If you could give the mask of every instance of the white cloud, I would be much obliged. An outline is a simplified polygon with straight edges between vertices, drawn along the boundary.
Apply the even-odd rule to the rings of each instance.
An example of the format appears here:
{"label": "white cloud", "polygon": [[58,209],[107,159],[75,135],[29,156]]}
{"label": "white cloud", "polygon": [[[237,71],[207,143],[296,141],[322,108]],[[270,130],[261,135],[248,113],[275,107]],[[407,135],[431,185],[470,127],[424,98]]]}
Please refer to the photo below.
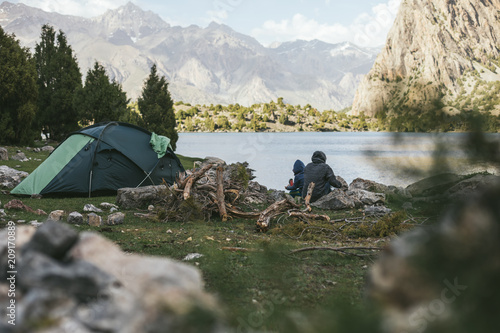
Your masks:
{"label": "white cloud", "polygon": [[126,4],[129,0],[22,0],[23,3],[29,6],[40,8],[45,11],[52,12],[56,12],[67,15],[73,15],[87,17],[94,17],[102,14],[109,9],[115,9],[122,5]]}
{"label": "white cloud", "polygon": [[299,39],[308,40],[318,39],[326,42],[335,43],[350,41],[360,46],[378,46],[384,44],[386,39],[387,34],[393,23],[397,13],[401,0],[388,0],[388,2],[378,4],[372,8],[371,13],[361,13],[350,25],[335,24],[322,24],[314,19],[307,18],[301,14],[296,14],[290,19],[282,20],[278,22],[271,20],[267,21],[260,27],[252,30],[251,35],[258,40],[267,45],[275,41],[287,41]]}
{"label": "white cloud", "polygon": [[210,23],[212,21],[219,23],[221,23],[228,18],[229,14],[230,13],[242,4],[243,0],[224,0],[222,1],[218,0],[212,2],[212,8],[207,11]]}

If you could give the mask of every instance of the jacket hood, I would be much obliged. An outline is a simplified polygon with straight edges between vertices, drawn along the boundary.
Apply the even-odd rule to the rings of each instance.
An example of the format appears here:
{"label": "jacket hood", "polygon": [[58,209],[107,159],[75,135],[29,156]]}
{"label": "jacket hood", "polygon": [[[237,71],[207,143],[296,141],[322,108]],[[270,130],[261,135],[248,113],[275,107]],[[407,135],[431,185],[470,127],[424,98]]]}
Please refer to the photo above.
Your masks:
{"label": "jacket hood", "polygon": [[322,163],[326,163],[326,155],[321,151],[317,151],[313,153],[312,158],[312,162],[317,164]]}
{"label": "jacket hood", "polygon": [[305,167],[304,163],[300,160],[296,160],[294,164],[293,169],[294,174],[297,174],[303,172]]}

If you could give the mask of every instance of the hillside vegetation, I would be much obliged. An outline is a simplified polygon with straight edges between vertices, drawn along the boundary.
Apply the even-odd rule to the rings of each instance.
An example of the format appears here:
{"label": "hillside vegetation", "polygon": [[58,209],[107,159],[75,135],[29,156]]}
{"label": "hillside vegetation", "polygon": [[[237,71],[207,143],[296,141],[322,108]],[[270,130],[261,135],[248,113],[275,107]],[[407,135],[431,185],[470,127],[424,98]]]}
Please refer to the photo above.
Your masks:
{"label": "hillside vegetation", "polygon": [[[363,114],[357,115],[351,115],[347,113],[348,109],[337,112],[332,110],[320,111],[308,104],[304,106],[285,104],[282,98],[268,103],[255,104],[247,107],[238,104],[222,105],[193,105],[179,101],[174,104],[177,132],[303,132],[350,131],[383,131],[406,132],[423,132],[438,131],[443,132],[476,130],[475,124],[481,123],[481,130],[487,132],[497,132],[499,128],[500,116],[485,112],[483,106],[492,104],[491,98],[485,98],[480,102],[467,99],[463,102],[467,106],[472,105],[473,108],[457,106],[464,110],[447,113],[441,111],[427,112],[422,112],[409,108],[401,110],[401,115],[397,117],[389,117],[385,111],[378,113],[376,117],[369,117]],[[489,90],[474,88],[482,93],[492,97],[492,92],[498,89],[497,84],[489,84],[495,89]],[[137,106],[130,105],[131,110],[137,110]]]}
{"label": "hillside vegetation", "polygon": [[272,101],[268,103],[257,104],[247,107],[238,104],[222,105],[193,105],[180,101],[175,103],[174,108],[178,132],[258,132],[262,131],[279,132],[324,131],[361,131],[374,129],[363,115],[359,116],[350,116],[343,112],[337,112],[330,110],[320,112],[309,104],[304,106],[285,104],[281,97],[276,102]]}

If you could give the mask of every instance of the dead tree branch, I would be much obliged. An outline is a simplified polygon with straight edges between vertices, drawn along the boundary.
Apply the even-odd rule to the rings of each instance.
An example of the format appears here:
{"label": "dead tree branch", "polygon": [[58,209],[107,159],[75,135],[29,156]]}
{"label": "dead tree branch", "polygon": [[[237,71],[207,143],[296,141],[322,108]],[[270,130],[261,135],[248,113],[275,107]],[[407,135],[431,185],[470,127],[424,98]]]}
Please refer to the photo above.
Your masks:
{"label": "dead tree branch", "polygon": [[259,218],[256,224],[258,229],[262,231],[266,231],[268,229],[270,222],[272,218],[291,208],[297,208],[300,206],[295,203],[291,197],[287,196],[286,198],[280,201],[274,203],[267,208],[261,213]]}
{"label": "dead tree branch", "polygon": [[311,182],[308,186],[307,192],[305,198],[305,204],[306,208],[305,211],[307,212],[311,212],[312,210],[311,205],[310,207],[310,202],[313,190],[315,186],[315,183],[313,182]]}
{"label": "dead tree branch", "polygon": [[227,222],[228,216],[226,209],[224,195],[223,173],[224,171],[222,166],[218,166],[217,168],[216,175],[217,188],[216,195],[217,203],[219,211],[219,214],[223,222]]}
{"label": "dead tree branch", "polygon": [[290,217],[297,217],[303,219],[310,220],[308,219],[317,220],[323,220],[327,222],[330,222],[330,217],[326,215],[321,215],[303,212],[294,210],[291,210],[287,212]]}
{"label": "dead tree branch", "polygon": [[333,251],[342,253],[348,255],[352,255],[360,257],[361,257],[371,256],[375,254],[361,254],[349,252],[345,252],[348,250],[353,250],[370,251],[380,251],[384,248],[376,247],[322,247],[305,247],[307,248],[302,248],[290,251],[290,254],[293,254],[301,252],[310,251]]}

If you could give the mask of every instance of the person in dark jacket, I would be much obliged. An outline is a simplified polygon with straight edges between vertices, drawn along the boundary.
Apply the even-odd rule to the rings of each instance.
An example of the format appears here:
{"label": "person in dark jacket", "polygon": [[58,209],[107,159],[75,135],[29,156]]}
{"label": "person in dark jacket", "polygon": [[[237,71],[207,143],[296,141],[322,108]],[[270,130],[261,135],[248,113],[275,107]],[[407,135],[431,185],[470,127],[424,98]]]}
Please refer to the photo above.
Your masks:
{"label": "person in dark jacket", "polygon": [[336,178],[333,171],[330,166],[326,164],[326,155],[320,151],[315,151],[312,156],[312,162],[307,165],[304,170],[304,183],[302,193],[302,197],[306,197],[308,187],[311,182],[315,182],[315,186],[310,201],[313,202],[317,200],[331,191],[331,185],[339,189],[342,185]]}
{"label": "person in dark jacket", "polygon": [[297,196],[301,196],[304,182],[304,167],[305,167],[304,163],[300,160],[296,160],[293,167],[294,179],[292,184],[288,186],[285,186],[285,189],[290,191],[290,195],[295,198]]}

